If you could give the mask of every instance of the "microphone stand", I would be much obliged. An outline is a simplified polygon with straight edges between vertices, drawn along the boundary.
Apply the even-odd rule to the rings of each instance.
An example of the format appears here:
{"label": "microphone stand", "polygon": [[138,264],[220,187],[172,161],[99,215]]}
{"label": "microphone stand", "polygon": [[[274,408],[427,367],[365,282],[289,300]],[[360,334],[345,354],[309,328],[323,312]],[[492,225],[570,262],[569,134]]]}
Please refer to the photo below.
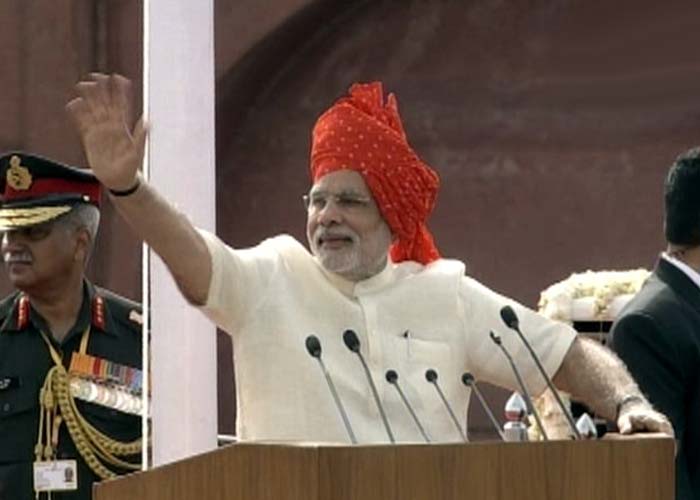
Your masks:
{"label": "microphone stand", "polygon": [[390,443],[395,444],[395,440],[375,385],[368,367],[364,358],[360,350],[360,342],[356,333],[352,330],[346,330],[343,335],[343,339],[346,346],[350,350],[358,355],[362,365],[376,404],[389,439]]}
{"label": "microphone stand", "polygon": [[317,359],[321,368],[330,391],[333,399],[340,414],[352,444],[357,444],[357,440],[355,436],[350,423],[340,399],[338,395],[329,373],[326,368],[321,357],[322,348],[319,340],[315,335],[311,335],[306,338],[305,345],[309,354],[313,357]]}
{"label": "microphone stand", "polygon": [[528,350],[536,365],[546,382],[548,387],[554,395],[558,405],[566,417],[568,424],[576,439],[583,439],[576,425],[570,412],[566,406],[549,376],[547,374],[538,357],[525,337],[519,327],[519,320],[515,312],[512,307],[507,305],[502,308],[500,312],[501,317],[506,326],[516,332]]}
{"label": "microphone stand", "polygon": [[464,442],[468,442],[467,437],[461,427],[449,403],[443,393],[437,381],[438,377],[437,372],[433,369],[428,369],[425,374],[426,380],[434,386],[440,397],[461,437]]}
{"label": "microphone stand", "polygon": [[538,414],[533,405],[529,394],[518,370],[510,354],[502,343],[501,338],[491,331],[490,336],[492,340],[502,351],[508,360],[515,375],[520,388],[528,410],[534,416],[537,425],[545,441],[549,440],[547,434]]}
{"label": "microphone stand", "polygon": [[430,443],[430,439],[425,430],[403,392],[399,385],[398,380],[398,375],[396,371],[392,370],[388,370],[385,375],[386,380],[395,387],[401,398],[404,404],[408,410],[415,423],[418,428],[426,443]]}

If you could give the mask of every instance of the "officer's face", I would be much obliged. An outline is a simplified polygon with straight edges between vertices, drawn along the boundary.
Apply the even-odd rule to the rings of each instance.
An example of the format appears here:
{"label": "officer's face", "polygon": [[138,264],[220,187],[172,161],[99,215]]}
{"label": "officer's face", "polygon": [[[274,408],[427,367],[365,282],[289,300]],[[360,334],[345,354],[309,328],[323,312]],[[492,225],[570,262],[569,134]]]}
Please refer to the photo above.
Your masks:
{"label": "officer's face", "polygon": [[82,270],[82,261],[81,246],[79,242],[78,230],[72,225],[66,223],[60,218],[54,221],[2,233],[1,252],[10,281],[15,287],[28,293],[46,291],[51,288],[65,284],[67,278],[78,269]]}
{"label": "officer's face", "polygon": [[325,268],[352,281],[357,281],[368,278],[379,272],[385,265],[391,240],[390,229],[382,217],[369,189],[359,173],[351,170],[341,170],[323,176],[312,188],[308,196],[307,235],[311,251]]}

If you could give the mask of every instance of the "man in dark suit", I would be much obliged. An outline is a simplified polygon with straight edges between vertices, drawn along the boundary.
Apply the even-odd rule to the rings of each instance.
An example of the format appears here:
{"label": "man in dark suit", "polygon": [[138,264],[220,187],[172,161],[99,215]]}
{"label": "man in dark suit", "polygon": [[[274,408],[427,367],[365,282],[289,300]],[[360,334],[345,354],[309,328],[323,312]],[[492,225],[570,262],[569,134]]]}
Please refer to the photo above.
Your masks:
{"label": "man in dark suit", "polygon": [[678,500],[700,499],[700,148],[695,148],[680,156],[671,167],[665,183],[665,233],[668,246],[659,258],[654,272],[637,295],[621,313],[611,331],[611,345],[628,366],[639,386],[653,404],[672,421],[678,441],[676,464],[676,488]]}
{"label": "man in dark suit", "polygon": [[2,255],[8,277],[16,291],[0,301],[0,500],[90,500],[93,482],[139,468],[141,441],[141,421],[138,416],[141,357],[141,310],[138,304],[92,285],[85,277],[85,267],[91,253],[99,221],[100,185],[90,171],[70,167],[36,156],[15,152],[0,157],[0,230]]}

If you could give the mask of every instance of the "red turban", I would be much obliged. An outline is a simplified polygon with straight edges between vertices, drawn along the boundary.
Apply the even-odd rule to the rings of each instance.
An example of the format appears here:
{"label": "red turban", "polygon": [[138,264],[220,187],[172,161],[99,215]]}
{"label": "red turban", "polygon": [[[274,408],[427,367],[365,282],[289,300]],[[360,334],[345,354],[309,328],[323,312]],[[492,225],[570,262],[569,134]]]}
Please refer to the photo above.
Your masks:
{"label": "red turban", "polygon": [[340,99],[318,119],[313,130],[310,169],[313,182],[334,171],[348,169],[359,172],[372,193],[382,215],[396,238],[389,251],[393,262],[412,260],[427,264],[441,257],[426,226],[426,220],[434,206],[440,180],[435,171],[420,159],[409,145],[402,125],[395,96],[391,93],[384,104],[382,85],[379,81],[367,84],[353,84],[348,96]]}

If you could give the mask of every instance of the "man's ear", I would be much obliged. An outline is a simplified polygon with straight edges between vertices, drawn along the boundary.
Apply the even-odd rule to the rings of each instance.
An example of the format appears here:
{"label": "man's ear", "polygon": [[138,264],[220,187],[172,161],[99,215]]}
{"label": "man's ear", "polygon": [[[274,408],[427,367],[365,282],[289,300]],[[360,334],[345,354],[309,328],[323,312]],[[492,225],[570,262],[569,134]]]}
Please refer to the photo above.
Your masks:
{"label": "man's ear", "polygon": [[76,230],[76,248],[75,252],[74,257],[76,261],[80,261],[86,263],[89,257],[92,245],[91,237],[87,229],[83,227]]}

